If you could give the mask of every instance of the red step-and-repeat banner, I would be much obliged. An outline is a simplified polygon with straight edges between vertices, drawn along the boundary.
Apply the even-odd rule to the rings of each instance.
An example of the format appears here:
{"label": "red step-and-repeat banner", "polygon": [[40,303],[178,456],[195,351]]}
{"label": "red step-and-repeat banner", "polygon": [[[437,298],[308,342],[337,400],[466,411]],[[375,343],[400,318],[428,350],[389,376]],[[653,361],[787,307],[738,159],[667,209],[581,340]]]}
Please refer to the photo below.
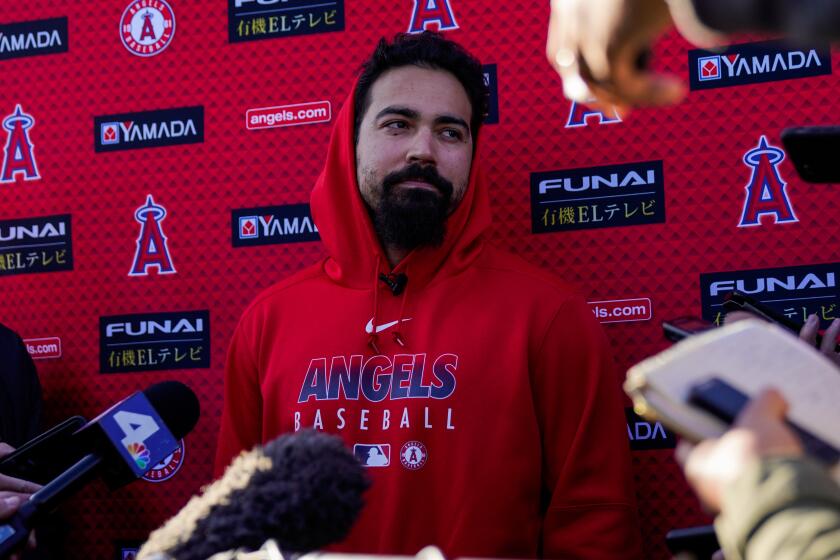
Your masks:
{"label": "red step-and-repeat banner", "polygon": [[[258,292],[324,255],[308,209],[309,193],[323,161],[332,124],[361,64],[380,37],[426,28],[439,29],[481,58],[493,98],[484,137],[494,212],[493,240],[586,289],[594,314],[603,322],[621,370],[666,346],[659,322],[686,313],[719,320],[721,296],[733,287],[751,293],[796,320],[817,312],[825,324],[840,313],[837,282],[840,263],[837,187],[800,181],[781,146],[780,131],[790,125],[830,123],[838,112],[837,69],[828,45],[788,46],[763,38],[741,37],[723,51],[697,51],[673,33],[656,45],[654,65],[683,77],[692,91],[678,107],[636,111],[624,119],[565,101],[559,80],[543,57],[549,2],[462,0],[238,0],[189,3],[181,0],[5,2],[0,7],[0,137],[4,147],[0,180],[0,320],[20,333],[36,361],[44,389],[48,424],[78,413],[91,417],[128,394],[167,378],[186,382],[200,398],[203,416],[179,450],[141,480],[110,495],[100,482],[88,487],[64,509],[69,529],[67,558],[130,558],[131,550],[209,480],[220,414],[225,350],[240,313]],[[707,522],[671,457],[675,438],[659,424],[644,422],[627,411],[646,557],[667,558],[663,537],[668,529]]]}

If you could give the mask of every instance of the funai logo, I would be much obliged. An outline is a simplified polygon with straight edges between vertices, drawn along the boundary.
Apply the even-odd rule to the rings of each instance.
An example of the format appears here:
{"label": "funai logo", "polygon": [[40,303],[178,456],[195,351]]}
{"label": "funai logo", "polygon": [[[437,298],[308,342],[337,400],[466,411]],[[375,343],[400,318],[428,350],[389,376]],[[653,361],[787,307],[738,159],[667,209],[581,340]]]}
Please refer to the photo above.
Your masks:
{"label": "funai logo", "polygon": [[42,272],[50,272],[73,269],[73,257],[71,223],[71,215],[57,215],[0,221],[0,275]]}
{"label": "funai logo", "polygon": [[100,317],[100,372],[105,373],[121,373],[175,369],[208,368],[210,364],[210,319],[208,310],[155,313]]}
{"label": "funai logo", "polygon": [[720,325],[724,315],[723,301],[728,292],[739,291],[765,304],[794,321],[803,323],[809,315],[816,314],[824,328],[834,319],[840,316],[840,290],[837,283],[840,278],[840,263],[830,263],[767,269],[743,270],[700,274],[701,298],[703,317]]}
{"label": "funai logo", "polygon": [[792,48],[787,44],[777,41],[766,41],[729,46],[722,54],[704,50],[689,50],[689,68],[691,89],[695,90],[752,84],[765,82],[832,74],[830,49],[827,45],[813,48]]}
{"label": "funai logo", "polygon": [[229,39],[230,43],[286,37],[344,30],[344,0],[228,0],[228,17]]}
{"label": "funai logo", "polygon": [[541,233],[592,228],[638,225],[665,222],[665,208],[663,162],[659,160],[624,164],[531,173],[531,209],[533,233]]}

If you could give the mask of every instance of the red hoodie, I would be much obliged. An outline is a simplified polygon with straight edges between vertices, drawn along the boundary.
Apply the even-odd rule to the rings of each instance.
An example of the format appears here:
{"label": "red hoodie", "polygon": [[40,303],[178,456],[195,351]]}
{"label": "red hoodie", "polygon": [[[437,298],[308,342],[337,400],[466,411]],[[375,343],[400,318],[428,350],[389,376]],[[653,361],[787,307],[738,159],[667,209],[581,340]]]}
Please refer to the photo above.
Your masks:
{"label": "red hoodie", "polygon": [[[310,197],[313,216],[330,257],[265,290],[244,312],[231,343],[226,367],[224,408],[216,460],[217,475],[241,451],[285,433],[310,426],[339,434],[367,466],[374,483],[366,496],[366,506],[341,551],[413,555],[426,545],[435,544],[448,556],[590,558],[630,558],[638,556],[639,541],[622,399],[604,335],[581,296],[573,288],[513,255],[486,244],[483,235],[491,221],[487,186],[477,151],[465,197],[447,222],[447,235],[441,247],[414,250],[390,271],[357,186],[353,139],[352,95],[338,116],[324,168]],[[409,280],[399,296],[377,278],[379,272],[405,273]]]}

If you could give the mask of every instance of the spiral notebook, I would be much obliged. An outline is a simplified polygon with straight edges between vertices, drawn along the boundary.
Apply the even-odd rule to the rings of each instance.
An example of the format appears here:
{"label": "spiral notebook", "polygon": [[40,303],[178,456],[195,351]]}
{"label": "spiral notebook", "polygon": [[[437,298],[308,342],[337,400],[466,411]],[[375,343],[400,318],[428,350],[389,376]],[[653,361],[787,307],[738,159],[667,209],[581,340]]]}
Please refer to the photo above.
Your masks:
{"label": "spiral notebook", "polygon": [[689,440],[696,441],[720,435],[728,429],[728,425],[706,412],[687,403],[692,386],[716,376],[751,398],[770,385],[781,391],[789,403],[788,419],[835,448],[840,448],[840,369],[827,357],[789,332],[773,324],[756,320],[746,320],[689,337],[660,353],[650,357],[629,369],[624,387],[634,404],[635,412],[649,419],[660,421]]}

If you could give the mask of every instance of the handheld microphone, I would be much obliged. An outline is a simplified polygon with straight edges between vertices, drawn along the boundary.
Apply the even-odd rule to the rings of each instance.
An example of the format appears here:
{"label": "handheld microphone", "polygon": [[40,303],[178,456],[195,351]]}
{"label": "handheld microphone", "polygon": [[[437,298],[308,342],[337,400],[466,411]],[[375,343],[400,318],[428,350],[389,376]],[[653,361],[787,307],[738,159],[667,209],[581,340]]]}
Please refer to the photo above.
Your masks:
{"label": "handheld microphone", "polygon": [[177,448],[179,440],[195,426],[199,416],[199,403],[194,393],[184,384],[172,380],[156,384],[117,403],[69,437],[75,449],[72,465],[37,492],[4,524],[0,525],[0,559],[12,553],[27,540],[29,532],[40,519],[96,476],[101,476],[112,490],[140,477]]}
{"label": "handheld microphone", "polygon": [[0,474],[44,484],[53,479],[75,462],[79,458],[74,455],[75,446],[71,445],[73,434],[87,424],[87,420],[81,416],[73,416],[37,436],[19,447],[13,452],[0,459]]}
{"label": "handheld microphone", "polygon": [[194,496],[186,506],[162,527],[153,532],[138,554],[138,560],[164,557],[179,560],[204,560],[217,553],[233,549],[257,550],[266,540],[275,539],[283,551],[301,553],[318,549],[345,537],[363,506],[362,495],[370,483],[362,466],[339,438],[314,431],[302,431],[281,436],[236,458],[221,478],[208,487],[202,495]]}
{"label": "handheld microphone", "polygon": [[[88,423],[83,416],[73,416],[29,441],[10,454],[0,459],[0,474],[35,482],[43,485],[54,479],[77,462],[93,449],[92,432],[101,431],[102,428],[98,418]],[[191,430],[197,420],[199,413],[198,402],[194,394],[187,386],[175,381],[153,384],[142,393],[160,416],[163,423],[174,433],[186,434]],[[133,395],[110,408],[117,408],[131,399]]]}

